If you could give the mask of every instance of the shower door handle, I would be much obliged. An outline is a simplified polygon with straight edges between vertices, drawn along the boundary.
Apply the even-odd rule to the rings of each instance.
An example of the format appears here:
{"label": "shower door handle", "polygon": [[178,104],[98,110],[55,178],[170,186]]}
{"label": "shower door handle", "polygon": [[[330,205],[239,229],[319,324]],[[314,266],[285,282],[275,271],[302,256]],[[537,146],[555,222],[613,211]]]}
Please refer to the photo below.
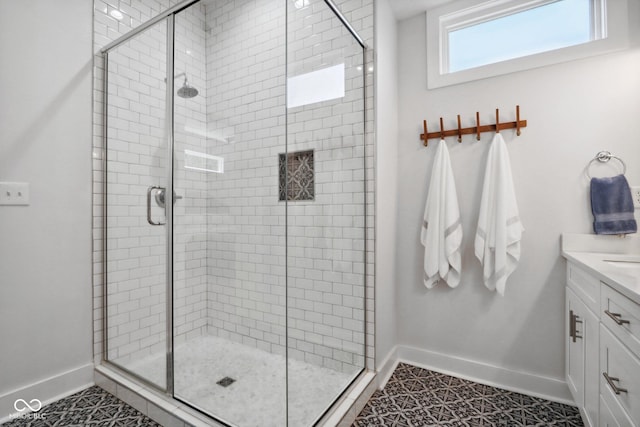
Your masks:
{"label": "shower door handle", "polygon": [[[158,191],[156,192],[155,197],[156,204],[162,208],[165,208],[165,198],[166,188],[162,187],[157,187]],[[175,205],[177,200],[184,198],[180,195],[177,195],[174,190],[173,193],[173,204]]]}
{"label": "shower door handle", "polygon": [[148,188],[147,192],[147,196],[146,200],[147,204],[147,220],[150,225],[158,226],[162,225],[166,225],[165,224],[164,222],[154,222],[151,216],[152,216],[151,211],[151,200],[152,192],[155,190],[160,191],[164,188],[162,187],[156,186],[152,186]]}

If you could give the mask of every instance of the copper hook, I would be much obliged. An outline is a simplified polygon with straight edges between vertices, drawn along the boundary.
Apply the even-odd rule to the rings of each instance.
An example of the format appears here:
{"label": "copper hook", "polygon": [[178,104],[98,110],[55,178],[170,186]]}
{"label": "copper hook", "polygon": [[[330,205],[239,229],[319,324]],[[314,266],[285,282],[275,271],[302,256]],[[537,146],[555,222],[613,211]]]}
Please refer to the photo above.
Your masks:
{"label": "copper hook", "polygon": [[461,120],[460,115],[457,115],[458,134],[458,142],[461,143],[462,141],[461,124]]}
{"label": "copper hook", "polygon": [[520,109],[518,104],[516,107],[516,125],[517,133],[516,131],[517,136],[519,136],[521,135],[520,124]]}
{"label": "copper hook", "polygon": [[500,133],[499,114],[499,109],[496,109],[496,133]]}
{"label": "copper hook", "polygon": [[425,147],[428,146],[428,142],[427,121],[425,120],[423,120],[424,141],[424,145]]}
{"label": "copper hook", "polygon": [[476,112],[476,123],[477,139],[479,142],[481,138],[480,133],[480,117],[479,112]]}
{"label": "copper hook", "polygon": [[443,141],[445,139],[444,136],[443,118],[441,116],[440,119],[440,137]]}

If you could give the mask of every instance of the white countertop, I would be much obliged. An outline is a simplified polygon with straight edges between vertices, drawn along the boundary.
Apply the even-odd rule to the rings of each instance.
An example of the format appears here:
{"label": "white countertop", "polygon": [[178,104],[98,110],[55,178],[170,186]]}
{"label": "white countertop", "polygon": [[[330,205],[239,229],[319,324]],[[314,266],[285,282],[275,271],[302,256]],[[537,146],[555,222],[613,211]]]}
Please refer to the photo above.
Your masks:
{"label": "white countertop", "polygon": [[617,265],[606,261],[640,261],[640,236],[628,236],[623,239],[616,236],[604,236],[569,234],[562,234],[562,255],[568,260],[574,262],[597,278],[636,303],[640,305],[640,264],[621,264]]}

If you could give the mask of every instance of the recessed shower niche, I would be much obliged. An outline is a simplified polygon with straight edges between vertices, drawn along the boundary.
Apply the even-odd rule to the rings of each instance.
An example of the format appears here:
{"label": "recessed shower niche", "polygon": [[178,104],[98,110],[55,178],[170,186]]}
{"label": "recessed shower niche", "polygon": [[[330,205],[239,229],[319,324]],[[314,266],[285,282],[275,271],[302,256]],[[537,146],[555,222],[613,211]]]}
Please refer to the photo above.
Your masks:
{"label": "recessed shower niche", "polygon": [[[103,327],[104,363],[230,426],[312,426],[364,369],[366,357],[365,310],[366,220],[365,211],[365,45],[331,2],[315,1],[300,7],[280,1],[190,0],[179,4],[103,48],[104,70],[104,219],[103,252],[104,274]],[[330,74],[336,83],[319,96],[314,79]],[[304,42],[312,32],[322,42],[312,45]],[[286,100],[295,91],[301,92],[294,104]]]}
{"label": "recessed shower niche", "polygon": [[286,154],[279,154],[279,200],[298,201],[313,200],[315,192],[314,177],[314,163],[313,150],[302,151]]}

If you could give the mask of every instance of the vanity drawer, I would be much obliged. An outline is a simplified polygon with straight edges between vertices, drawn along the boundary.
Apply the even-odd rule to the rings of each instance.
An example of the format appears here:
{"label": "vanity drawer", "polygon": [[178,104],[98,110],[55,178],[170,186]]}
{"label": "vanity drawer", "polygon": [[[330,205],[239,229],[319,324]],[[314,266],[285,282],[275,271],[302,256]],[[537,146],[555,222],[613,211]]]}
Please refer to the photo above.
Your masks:
{"label": "vanity drawer", "polygon": [[600,281],[595,277],[571,262],[568,262],[567,267],[567,284],[594,313],[598,313],[600,306]]}
{"label": "vanity drawer", "polygon": [[640,426],[640,360],[636,357],[605,327],[601,324],[600,331],[600,393],[605,397],[605,401],[610,400],[609,408],[614,411],[616,404],[620,406],[635,426]]}
{"label": "vanity drawer", "polygon": [[598,427],[627,427],[632,426],[632,422],[624,412],[617,402],[611,398],[609,393],[605,393],[600,396],[599,412],[600,416]]}
{"label": "vanity drawer", "polygon": [[600,318],[602,323],[608,327],[610,331],[629,347],[636,356],[640,357],[640,306],[603,283],[601,286],[601,303]]}

